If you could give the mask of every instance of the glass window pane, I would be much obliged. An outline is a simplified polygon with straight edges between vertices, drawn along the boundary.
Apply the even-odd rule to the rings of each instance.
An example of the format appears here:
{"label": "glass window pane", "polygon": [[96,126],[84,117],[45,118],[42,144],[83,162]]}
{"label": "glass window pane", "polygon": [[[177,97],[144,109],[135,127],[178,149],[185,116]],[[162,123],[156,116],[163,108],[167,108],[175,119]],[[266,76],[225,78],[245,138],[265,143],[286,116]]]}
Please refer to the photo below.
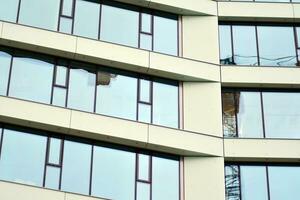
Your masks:
{"label": "glass window pane", "polygon": [[12,22],[16,22],[18,9],[19,1],[20,0],[0,0],[0,20],[8,21]]}
{"label": "glass window pane", "polygon": [[[293,27],[281,27],[261,26],[257,26],[258,34],[258,42],[260,58],[260,64],[268,66],[296,66],[296,58],[295,45],[294,32]],[[269,36],[272,35],[272,37]]]}
{"label": "glass window pane", "polygon": [[237,110],[238,126],[238,133],[239,137],[261,138],[263,138],[263,128],[261,103],[260,92],[239,92],[237,93],[236,94]]}
{"label": "glass window pane", "polygon": [[49,152],[48,163],[55,164],[59,165],[60,163],[60,159],[61,143],[61,139],[54,138],[50,138],[49,148]]}
{"label": "glass window pane", "polygon": [[66,94],[67,92],[65,88],[54,87],[53,90],[53,95],[52,104],[58,106],[65,107],[66,101]]}
{"label": "glass window pane", "polygon": [[151,105],[140,103],[139,104],[139,110],[138,117],[138,121],[147,123],[151,123]]}
{"label": "glass window pane", "polygon": [[44,168],[45,162],[46,148],[46,144],[47,138],[45,137],[12,130],[5,129],[4,132],[0,164],[0,179],[14,182],[32,185],[38,186],[42,186],[43,182]]}
{"label": "glass window pane", "polygon": [[46,170],[45,185],[46,188],[58,190],[59,188],[60,169],[60,168],[57,167],[47,166]]}
{"label": "glass window pane", "polygon": [[4,52],[0,51],[0,95],[6,95],[7,93],[8,81],[9,77],[9,73],[11,60],[11,56],[8,54]]}
{"label": "glass window pane", "polygon": [[256,42],[256,35],[255,26],[232,26],[233,36],[234,58],[235,64],[240,65],[258,65],[257,49]]}
{"label": "glass window pane", "polygon": [[[296,28],[297,36],[297,45],[299,49],[300,47],[300,27],[298,27]],[[300,0],[299,1],[300,3]],[[298,53],[298,55],[299,55],[299,54]]]}
{"label": "glass window pane", "polygon": [[179,200],[179,161],[173,160],[157,157],[152,157],[152,199],[159,200],[167,200],[165,199]]}
{"label": "glass window pane", "polygon": [[149,174],[150,166],[150,156],[148,155],[142,154],[138,154],[138,179],[141,180],[149,181],[150,179],[149,175],[150,173]]}
{"label": "glass window pane", "polygon": [[178,128],[178,86],[169,84],[165,84],[160,82],[153,82],[153,123],[156,124],[171,127]]}
{"label": "glass window pane", "polygon": [[300,138],[300,93],[281,93],[263,92],[263,100],[264,114],[266,137],[271,138]]}
{"label": "glass window pane", "polygon": [[57,30],[58,22],[59,9],[60,5],[60,0],[46,0],[48,1],[42,0],[44,1],[38,0],[22,0],[21,3],[20,8],[19,19],[19,23],[37,27],[42,28],[53,30]]}
{"label": "glass window pane", "polygon": [[220,25],[219,27],[219,31],[220,49],[220,63],[224,65],[231,65],[236,63],[233,63],[232,47],[231,32],[231,27],[228,25]]}
{"label": "glass window pane", "polygon": [[64,141],[64,149],[63,164],[62,173],[61,188],[63,191],[72,192],[83,194],[89,194],[90,171],[91,161],[91,145],[68,141]]}
{"label": "glass window pane", "polygon": [[60,20],[60,24],[59,31],[63,33],[72,34],[72,21],[73,23],[72,19],[63,17],[61,17]]}
{"label": "glass window pane", "polygon": [[142,16],[141,30],[142,32],[151,33],[151,20],[152,16],[150,14],[142,13],[142,14],[141,18]]}
{"label": "glass window pane", "polygon": [[13,61],[11,77],[9,92],[9,96],[45,103],[50,103],[51,94],[52,86],[54,65],[44,61],[30,58],[14,57]]}
{"label": "glass window pane", "polygon": [[300,197],[300,192],[299,188],[300,184],[300,167],[287,167],[273,166],[268,168],[269,171],[270,199],[275,200],[293,200],[298,199],[299,195]]}
{"label": "glass window pane", "polygon": [[97,87],[97,95],[96,112],[101,114],[118,117],[129,119],[136,120],[137,100],[137,80],[136,78],[120,75],[112,74],[104,72],[98,72],[98,79],[99,83]]}
{"label": "glass window pane", "polygon": [[103,5],[102,8],[101,27],[101,31],[100,38],[105,41],[126,45],[134,47],[138,47],[139,20],[139,13],[135,11],[114,7],[106,5]]}
{"label": "glass window pane", "polygon": [[150,200],[150,184],[138,182],[137,185],[137,196],[136,200]]}
{"label": "glass window pane", "polygon": [[95,93],[96,77],[95,73],[88,72],[87,70],[81,69],[71,69],[70,72],[69,88],[68,99],[68,107],[80,110],[92,112],[94,111],[94,99]]}
{"label": "glass window pane", "polygon": [[76,0],[76,4],[74,22],[74,34],[77,35],[90,38],[97,39],[98,39],[99,23],[100,8],[100,4],[89,1],[81,0]]}
{"label": "glass window pane", "polygon": [[66,86],[67,70],[67,68],[62,66],[56,66],[56,77],[55,84],[58,85],[62,86]]}
{"label": "glass window pane", "polygon": [[101,147],[94,147],[93,169],[92,180],[92,195],[104,198],[115,199],[130,200],[134,199],[135,194],[135,153],[117,150]]}
{"label": "glass window pane", "polygon": [[151,82],[147,80],[142,79],[138,80],[140,81],[140,96],[139,100],[141,101],[150,103],[151,102],[150,97]]}
{"label": "glass window pane", "polygon": [[229,165],[225,166],[225,178],[226,196],[226,200],[240,200],[240,190],[239,171],[239,167],[235,165]]}
{"label": "glass window pane", "polygon": [[268,200],[268,190],[267,186],[266,167],[264,166],[242,166],[240,167],[241,179],[241,189],[242,199],[245,200]]}
{"label": "glass window pane", "polygon": [[154,27],[153,34],[154,40],[153,47],[154,51],[155,51],[172,55],[178,55],[178,27],[178,21],[174,19],[166,18],[158,16],[154,16]]}
{"label": "glass window pane", "polygon": [[72,16],[73,0],[63,0],[63,5],[62,14],[66,16],[70,16],[70,17]]}
{"label": "glass window pane", "polygon": [[234,93],[232,92],[223,92],[222,95],[223,114],[223,126],[224,136],[227,137],[237,137],[236,126],[236,117],[235,100]]}
{"label": "glass window pane", "polygon": [[152,49],[152,35],[142,34],[140,34],[140,48],[143,49],[151,51]]}

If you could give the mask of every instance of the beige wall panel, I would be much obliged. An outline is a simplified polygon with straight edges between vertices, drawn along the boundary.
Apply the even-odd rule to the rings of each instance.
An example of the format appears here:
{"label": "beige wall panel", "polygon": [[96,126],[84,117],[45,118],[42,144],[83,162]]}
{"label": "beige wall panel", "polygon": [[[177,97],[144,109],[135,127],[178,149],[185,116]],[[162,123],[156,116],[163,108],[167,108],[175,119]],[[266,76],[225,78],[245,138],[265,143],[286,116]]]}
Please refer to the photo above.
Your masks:
{"label": "beige wall panel", "polygon": [[151,0],[114,0],[117,1],[121,2],[135,5],[139,6],[148,7]]}
{"label": "beige wall panel", "polygon": [[76,37],[60,33],[49,31],[31,27],[15,24],[3,22],[2,34],[0,42],[2,44],[18,48],[25,48],[29,50],[61,56],[70,58],[74,57],[74,53],[76,49]]}
{"label": "beige wall panel", "polygon": [[200,155],[223,156],[223,142],[222,138],[213,137],[190,132],[173,129],[150,125],[149,128],[149,143],[147,147],[151,149],[161,151],[165,151],[171,153],[183,155]]}
{"label": "beige wall panel", "polygon": [[219,62],[219,55],[218,32],[218,18],[215,16],[183,16],[182,18],[183,34],[182,32],[183,57],[204,61],[213,63],[218,64]]}
{"label": "beige wall panel", "polygon": [[222,85],[227,86],[239,86],[243,87],[246,86],[250,86],[281,87],[295,87],[300,88],[300,69],[296,67],[292,68],[292,67],[288,68],[280,67],[250,67],[222,66],[221,69]]}
{"label": "beige wall panel", "polygon": [[0,40],[2,37],[2,32],[3,22],[0,21]]}
{"label": "beige wall panel", "polygon": [[219,66],[202,62],[192,60],[173,56],[169,56],[162,54],[150,52],[150,66],[149,73],[154,75],[177,79],[187,81],[220,81],[220,71]]}
{"label": "beige wall panel", "polygon": [[130,71],[146,72],[148,67],[149,61],[149,52],[144,50],[128,47],[110,43],[94,40],[82,38],[78,37],[77,43],[76,56],[74,56],[78,59],[94,63],[115,67],[132,70]]}
{"label": "beige wall panel", "polygon": [[257,160],[258,161],[262,160],[267,161],[300,161],[300,141],[291,139],[287,140],[277,139],[225,139],[224,144],[224,150],[225,158],[231,160],[243,161],[244,160],[253,161]]}
{"label": "beige wall panel", "polygon": [[70,134],[86,137],[93,139],[101,140],[133,146],[139,146],[144,147],[147,142],[148,134],[148,124],[139,123],[137,122],[98,115],[77,111],[72,111],[71,123],[70,128]]}
{"label": "beige wall panel", "polygon": [[65,194],[61,192],[50,190],[34,187],[11,183],[0,181],[0,199],[3,200],[64,200]]}
{"label": "beige wall panel", "polygon": [[184,116],[183,114],[184,122],[184,129],[187,130],[215,136],[222,137],[222,117],[221,94],[221,88],[220,83],[203,83],[183,82],[183,108]]}
{"label": "beige wall panel", "polygon": [[184,178],[185,186],[185,200],[197,200],[201,199],[210,200],[225,200],[225,190],[224,167],[224,158],[196,157],[184,157],[184,172],[185,180]]}
{"label": "beige wall panel", "polygon": [[66,133],[70,123],[71,111],[67,109],[51,106],[46,105],[37,103],[0,96],[0,120],[3,122],[10,123],[38,128],[51,131],[56,131]]}
{"label": "beige wall panel", "polygon": [[[101,198],[97,198],[99,197],[95,198],[87,196],[74,194],[68,193],[66,193],[65,196],[65,200],[105,200]],[[55,200],[57,199],[52,199]]]}
{"label": "beige wall panel", "polygon": [[293,4],[294,14],[295,22],[300,22],[300,4],[295,3]]}
{"label": "beige wall panel", "polygon": [[270,20],[275,21],[293,21],[293,8],[292,4],[284,3],[276,3],[267,2],[269,3],[255,2],[218,2],[218,15],[222,21],[227,19],[232,20],[244,20],[251,21],[255,20],[259,21],[261,20],[266,21]]}
{"label": "beige wall panel", "polygon": [[215,1],[207,0],[183,0],[185,1],[179,0],[151,0],[150,3],[150,7],[156,9],[172,12],[180,14],[189,15],[193,15],[193,14],[197,15],[201,14],[206,15],[216,15],[217,13],[217,8],[216,3]]}

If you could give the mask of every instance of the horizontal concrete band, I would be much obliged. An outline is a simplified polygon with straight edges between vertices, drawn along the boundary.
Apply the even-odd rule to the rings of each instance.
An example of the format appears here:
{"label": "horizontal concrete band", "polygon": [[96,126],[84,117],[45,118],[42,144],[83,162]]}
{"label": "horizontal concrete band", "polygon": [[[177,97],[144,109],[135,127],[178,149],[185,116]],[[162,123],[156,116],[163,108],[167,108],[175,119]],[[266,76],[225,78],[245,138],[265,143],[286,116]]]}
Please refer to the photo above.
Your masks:
{"label": "horizontal concrete band", "polygon": [[267,2],[266,3],[260,2],[229,2],[223,1],[225,2],[218,2],[218,12],[219,20],[224,20],[247,21],[262,21],[285,22],[300,22],[300,4],[294,3],[289,3]]}
{"label": "horizontal concrete band", "polygon": [[19,199],[26,200],[104,200],[106,199],[99,198],[95,198],[87,196],[68,193],[66,192],[56,191],[43,188],[36,187],[34,186],[30,186],[2,181],[0,181],[0,199],[7,200],[21,200]]}
{"label": "horizontal concrete band", "polygon": [[106,42],[84,38],[36,28],[10,23],[0,21],[0,44],[42,53],[83,61],[137,72],[153,75],[184,81],[206,81],[215,82],[220,81],[220,67],[215,64],[211,64],[194,60],[147,51],[140,49],[123,46]]}
{"label": "horizontal concrete band", "polygon": [[110,117],[89,113],[37,103],[0,96],[0,122],[8,123],[50,131],[104,141],[142,148],[185,156],[223,156],[223,143],[222,138],[190,132],[182,130],[169,128]]}

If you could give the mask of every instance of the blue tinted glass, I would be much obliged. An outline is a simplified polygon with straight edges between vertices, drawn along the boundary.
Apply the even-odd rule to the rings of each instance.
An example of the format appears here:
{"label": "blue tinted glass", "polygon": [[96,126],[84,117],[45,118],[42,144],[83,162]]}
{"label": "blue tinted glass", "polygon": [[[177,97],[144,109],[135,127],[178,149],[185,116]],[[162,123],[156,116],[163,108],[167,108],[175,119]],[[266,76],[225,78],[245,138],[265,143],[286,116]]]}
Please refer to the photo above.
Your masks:
{"label": "blue tinted glass", "polygon": [[12,22],[16,22],[18,9],[19,1],[20,0],[0,0],[0,20],[8,21]]}
{"label": "blue tinted glass", "polygon": [[58,190],[59,188],[60,169],[61,168],[56,167],[48,166],[46,168],[45,185],[46,188],[54,189]]}
{"label": "blue tinted glass", "polygon": [[82,69],[71,69],[70,72],[69,88],[68,99],[68,107],[80,110],[87,111],[91,112],[94,111],[94,98],[95,94],[96,76],[94,73],[91,73],[86,70]]}
{"label": "blue tinted glass", "polygon": [[11,60],[11,56],[9,54],[0,51],[0,95],[6,95],[7,91],[9,75],[10,66]]}
{"label": "blue tinted glass", "polygon": [[151,173],[149,173],[150,167],[150,156],[148,155],[142,154],[138,154],[138,179],[141,180],[150,180],[149,174]]}
{"label": "blue tinted glass", "polygon": [[91,145],[68,141],[65,141],[64,146],[63,164],[62,173],[61,188],[63,191],[72,192],[83,194],[88,194],[89,192],[90,171],[91,159]]}
{"label": "blue tinted glass", "polygon": [[142,34],[141,32],[140,37],[140,48],[143,49],[151,51],[152,49],[152,35]]}
{"label": "blue tinted glass", "polygon": [[99,3],[95,3],[83,0],[76,0],[75,16],[74,21],[74,29],[73,33],[76,35],[82,36],[90,38],[98,39],[99,23],[100,8],[100,4]]}
{"label": "blue tinted glass", "polygon": [[62,86],[66,86],[67,70],[69,70],[65,67],[61,66],[56,66],[56,73],[55,84],[58,85]]}
{"label": "blue tinted glass", "polygon": [[42,136],[34,135],[12,130],[5,129],[4,131],[2,149],[1,153],[0,168],[0,179],[15,182],[32,185],[38,186],[42,186],[43,182],[44,166],[45,162],[46,150],[46,144],[47,138]]}
{"label": "blue tinted glass", "polygon": [[71,34],[72,32],[72,24],[73,20],[69,18],[61,17],[60,20],[60,24],[59,31],[63,33]]}
{"label": "blue tinted glass", "polygon": [[48,163],[56,164],[59,165],[60,163],[60,156],[61,144],[61,140],[56,138],[50,138],[49,148],[49,152]]}
{"label": "blue tinted glass", "polygon": [[96,107],[97,113],[129,119],[136,120],[137,98],[137,79],[135,78],[119,75],[102,72],[98,72],[98,76],[97,97],[97,103]]}
{"label": "blue tinted glass", "polygon": [[93,180],[92,187],[92,195],[105,198],[111,199],[134,200],[135,184],[135,154],[130,152],[123,151],[117,150],[101,147],[94,147],[93,171],[93,175],[92,180]]}
{"label": "blue tinted glass", "polygon": [[159,82],[153,82],[153,123],[155,124],[172,127],[177,128],[178,128],[178,86],[166,84]]}
{"label": "blue tinted glass", "polygon": [[281,27],[261,26],[257,26],[258,36],[258,42],[260,58],[260,64],[268,66],[296,66],[296,56],[295,45],[294,32],[293,27]]}
{"label": "blue tinted glass", "polygon": [[53,77],[53,72],[54,68],[53,64],[48,63],[41,60],[34,59],[30,58],[14,57],[13,62],[12,68],[11,79],[9,89],[9,96],[45,103],[50,103],[51,94]]}
{"label": "blue tinted glass", "polygon": [[121,44],[136,47],[138,47],[138,42],[139,20],[139,12],[124,9],[110,6],[106,5],[102,5],[101,27],[101,31],[100,38],[105,41]]}
{"label": "blue tinted glass", "polygon": [[159,200],[167,200],[165,199],[179,200],[179,161],[156,157],[152,157],[152,199]]}
{"label": "blue tinted glass", "polygon": [[72,14],[73,2],[75,0],[63,0],[63,5],[62,14],[66,16],[70,16],[71,18]]}
{"label": "blue tinted glass", "polygon": [[172,55],[177,55],[178,53],[178,30],[177,32],[178,26],[178,21],[173,19],[166,18],[158,16],[154,16],[154,20],[153,41],[154,39],[153,47],[154,51],[155,51]]}
{"label": "blue tinted glass", "polygon": [[150,200],[150,184],[146,183],[138,182],[137,185],[137,196],[136,200]]}
{"label": "blue tinted glass", "polygon": [[228,25],[220,25],[219,28],[219,33],[220,51],[220,63],[229,65],[230,64],[234,64],[233,61],[232,56],[233,58],[232,52],[232,48],[231,31],[231,27]]}
{"label": "blue tinted glass", "polygon": [[58,106],[65,107],[66,102],[66,98],[67,92],[65,88],[55,87],[53,89],[53,93],[52,104]]}
{"label": "blue tinted glass", "polygon": [[19,23],[37,27],[42,28],[53,30],[57,30],[59,10],[60,4],[60,0],[21,0],[21,4],[19,16]]}
{"label": "blue tinted glass", "polygon": [[151,123],[151,105],[140,103],[137,105],[139,106],[138,121],[147,123]]}
{"label": "blue tinted glass", "polygon": [[141,30],[142,32],[151,33],[151,22],[152,18],[151,20],[152,16],[151,15],[146,13],[142,13],[141,16],[142,14],[141,19],[142,19],[141,26]]}

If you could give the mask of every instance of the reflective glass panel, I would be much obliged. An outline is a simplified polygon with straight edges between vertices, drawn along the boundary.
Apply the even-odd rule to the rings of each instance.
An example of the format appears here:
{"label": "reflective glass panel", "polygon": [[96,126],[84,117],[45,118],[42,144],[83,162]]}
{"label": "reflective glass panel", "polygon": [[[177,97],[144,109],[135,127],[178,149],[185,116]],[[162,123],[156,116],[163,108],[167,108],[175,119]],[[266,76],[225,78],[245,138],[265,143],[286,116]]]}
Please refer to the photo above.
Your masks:
{"label": "reflective glass panel", "polygon": [[260,92],[237,92],[236,94],[237,110],[238,132],[239,137],[261,138],[263,138],[263,124],[262,120],[261,103]]}
{"label": "reflective glass panel", "polygon": [[150,103],[151,102],[150,97],[151,82],[147,80],[142,79],[139,80],[140,82],[139,81],[140,85],[140,96],[139,100],[141,101]]}
{"label": "reflective glass panel", "polygon": [[[298,27],[296,28],[297,38],[297,43],[299,49],[300,47],[300,27]],[[299,1],[300,3],[300,0]]]}
{"label": "reflective glass panel", "polygon": [[105,41],[126,45],[134,47],[138,47],[139,20],[139,13],[135,11],[110,6],[106,5],[102,5],[101,27],[101,31],[100,38]]}
{"label": "reflective glass panel", "polygon": [[9,77],[9,73],[11,60],[11,56],[8,54],[4,52],[0,51],[0,95],[5,95],[7,94],[7,90]]}
{"label": "reflective glass panel", "polygon": [[152,16],[150,14],[142,13],[141,16],[142,14],[141,18],[142,16],[141,30],[142,32],[151,33],[151,20]]}
{"label": "reflective glass panel", "polygon": [[54,65],[44,61],[30,58],[14,57],[13,60],[12,70],[10,84],[9,92],[9,96],[45,103],[50,103],[52,86]]}
{"label": "reflective glass panel", "polygon": [[143,49],[151,51],[152,49],[152,35],[144,34],[141,33],[140,36],[140,48]]}
{"label": "reflective glass panel", "polygon": [[271,66],[296,66],[296,58],[295,45],[294,32],[293,27],[281,27],[261,26],[257,26],[258,36],[258,42],[260,58],[260,65]]}
{"label": "reflective glass panel", "polygon": [[178,53],[178,25],[178,21],[175,19],[167,18],[158,16],[154,16],[154,25],[153,35],[154,39],[153,44],[153,49],[154,51],[168,54],[173,55],[177,55]]}
{"label": "reflective glass panel", "polygon": [[63,5],[62,14],[66,16],[70,16],[71,18],[72,14],[73,2],[75,0],[63,0]]}
{"label": "reflective glass panel", "polygon": [[173,160],[157,157],[152,157],[152,199],[159,200],[167,200],[165,199],[179,200],[179,161]]}
{"label": "reflective glass panel", "polygon": [[232,26],[233,35],[234,59],[235,64],[240,65],[258,65],[257,49],[256,42],[256,37],[255,26]]}
{"label": "reflective glass panel", "polygon": [[53,30],[57,30],[58,24],[58,19],[60,4],[60,0],[22,0],[21,3],[20,8],[19,19],[19,23],[46,29]]}
{"label": "reflective glass panel", "polygon": [[12,22],[16,22],[18,10],[19,0],[0,0],[0,20],[8,21]]}
{"label": "reflective glass panel", "polygon": [[58,106],[65,107],[66,101],[66,94],[67,92],[65,88],[55,87],[53,89],[53,95],[52,104]]}
{"label": "reflective glass panel", "polygon": [[61,144],[61,140],[56,138],[50,138],[49,148],[49,152],[48,163],[55,164],[59,165],[60,163],[60,156]]}
{"label": "reflective glass panel", "polygon": [[266,167],[264,166],[241,166],[240,170],[241,176],[241,189],[242,199],[245,200],[268,200],[268,193],[267,182]]}
{"label": "reflective glass panel", "polygon": [[56,66],[56,75],[55,84],[58,85],[62,86],[66,86],[67,70],[69,70],[65,67],[61,66]]}
{"label": "reflective glass panel", "polygon": [[153,82],[153,123],[156,124],[171,127],[178,128],[178,86],[169,84],[165,84],[160,82]]}
{"label": "reflective glass panel", "polygon": [[68,95],[68,107],[80,110],[92,112],[94,111],[94,99],[95,93],[96,77],[95,73],[92,73],[84,69],[71,69],[70,72],[69,88]]}
{"label": "reflective glass panel", "polygon": [[19,183],[38,186],[42,186],[43,182],[44,168],[45,162],[46,148],[46,144],[47,138],[45,137],[7,129],[4,130],[2,149],[1,153],[0,168],[0,179]]}
{"label": "reflective glass panel", "polygon": [[150,184],[146,183],[138,182],[137,185],[137,196],[136,200],[150,200]]}
{"label": "reflective glass panel", "polygon": [[139,106],[138,121],[147,123],[151,123],[151,105],[140,103],[137,105]]}
{"label": "reflective glass panel", "polygon": [[219,31],[220,49],[220,63],[226,65],[234,64],[233,61],[232,48],[231,31],[231,27],[228,25],[220,25],[219,27]]}
{"label": "reflective glass panel", "polygon": [[141,180],[149,181],[150,179],[149,175],[150,173],[149,174],[150,166],[150,156],[148,155],[142,154],[138,154],[138,179]]}
{"label": "reflective glass panel", "polygon": [[[129,119],[136,120],[137,104],[137,79],[135,78],[121,75],[99,72],[98,77],[99,83],[97,87],[97,95],[96,112],[101,114]],[[100,82],[99,80],[104,80]]]}
{"label": "reflective glass panel", "polygon": [[268,167],[269,176],[270,198],[270,199],[275,200],[293,200],[298,199],[299,195],[300,197],[300,192],[299,188],[300,184],[300,167],[290,167],[270,166],[272,167]]}
{"label": "reflective glass panel", "polygon": [[58,190],[59,188],[60,169],[60,168],[57,167],[47,166],[46,170],[45,185],[46,188]]}
{"label": "reflective glass panel", "polygon": [[267,138],[300,138],[300,93],[291,93],[285,92],[287,93],[264,92],[263,95],[264,118],[265,122],[265,132]]}
{"label": "reflective glass panel", "polygon": [[89,194],[90,171],[91,161],[91,145],[68,141],[64,141],[64,147],[63,166],[62,171],[61,190],[69,192],[73,192],[83,194]]}
{"label": "reflective glass panel", "polygon": [[226,200],[240,200],[240,190],[239,171],[239,167],[236,165],[229,165],[225,166],[225,178],[226,196]]}
{"label": "reflective glass panel", "polygon": [[98,39],[99,25],[100,5],[99,3],[95,3],[90,1],[82,0],[76,0],[75,16],[74,21],[74,29],[73,34],[81,36],[96,39]]}
{"label": "reflective glass panel", "polygon": [[71,34],[72,32],[72,21],[73,23],[72,19],[63,17],[61,17],[60,20],[60,24],[59,31],[63,33]]}
{"label": "reflective glass panel", "polygon": [[222,95],[223,116],[223,126],[224,136],[229,137],[237,137],[236,126],[236,116],[235,101],[235,97],[233,92],[223,92]]}
{"label": "reflective glass panel", "polygon": [[92,195],[104,198],[115,199],[129,200],[133,200],[135,195],[135,153],[118,150],[102,147],[94,147],[93,169],[92,180]]}

